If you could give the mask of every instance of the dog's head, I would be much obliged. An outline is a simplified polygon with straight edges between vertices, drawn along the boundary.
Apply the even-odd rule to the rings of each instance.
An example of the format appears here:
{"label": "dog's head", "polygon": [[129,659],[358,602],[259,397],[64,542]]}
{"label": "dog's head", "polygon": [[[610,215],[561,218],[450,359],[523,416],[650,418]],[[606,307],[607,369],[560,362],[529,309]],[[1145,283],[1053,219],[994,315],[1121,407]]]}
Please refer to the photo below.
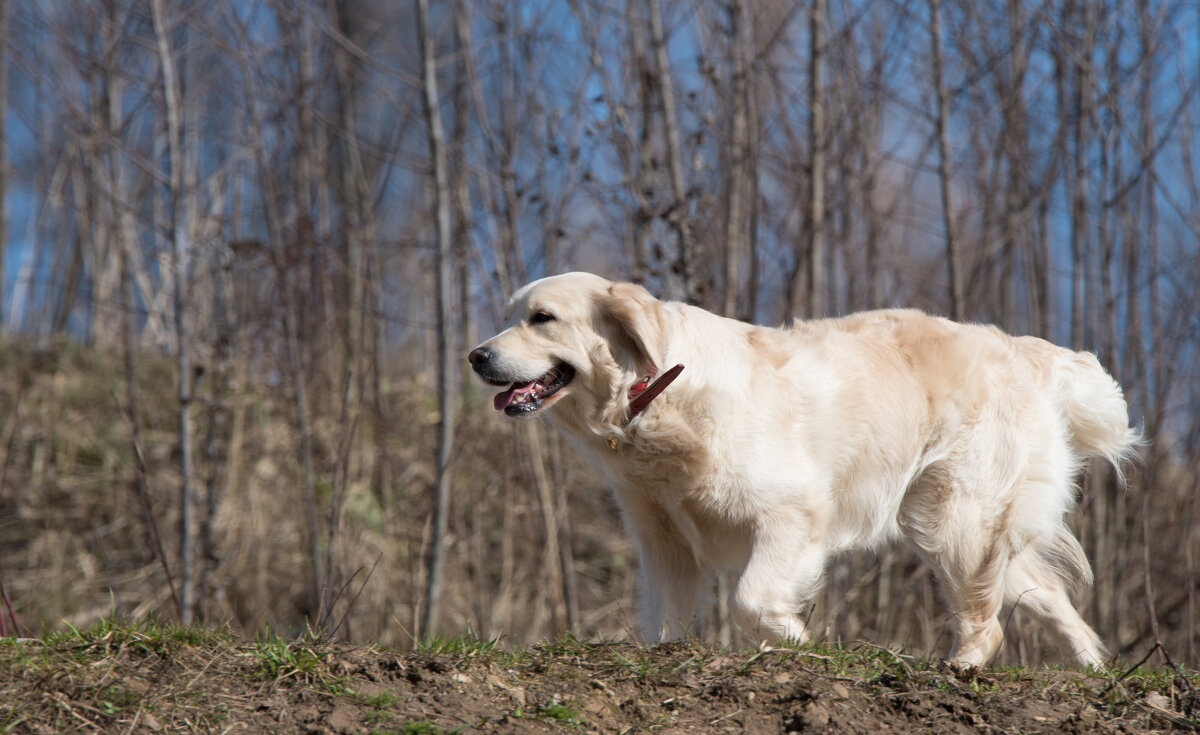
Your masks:
{"label": "dog's head", "polygon": [[480,378],[492,385],[506,387],[494,397],[494,407],[513,417],[530,416],[565,401],[580,403],[575,410],[585,415],[604,412],[639,375],[656,371],[664,351],[661,304],[639,285],[614,283],[588,273],[570,273],[535,281],[518,290],[506,306],[506,329],[469,352],[469,361]]}

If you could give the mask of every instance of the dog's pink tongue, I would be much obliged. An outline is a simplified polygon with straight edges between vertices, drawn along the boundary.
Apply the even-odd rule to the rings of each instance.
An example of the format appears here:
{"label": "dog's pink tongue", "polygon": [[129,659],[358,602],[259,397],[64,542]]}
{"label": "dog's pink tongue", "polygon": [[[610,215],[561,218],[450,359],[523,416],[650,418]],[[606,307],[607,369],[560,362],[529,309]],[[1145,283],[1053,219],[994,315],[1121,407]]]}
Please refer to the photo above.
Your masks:
{"label": "dog's pink tongue", "polygon": [[499,393],[494,398],[494,406],[496,410],[504,410],[518,395],[522,395],[533,390],[535,381],[519,384],[514,383],[509,389]]}

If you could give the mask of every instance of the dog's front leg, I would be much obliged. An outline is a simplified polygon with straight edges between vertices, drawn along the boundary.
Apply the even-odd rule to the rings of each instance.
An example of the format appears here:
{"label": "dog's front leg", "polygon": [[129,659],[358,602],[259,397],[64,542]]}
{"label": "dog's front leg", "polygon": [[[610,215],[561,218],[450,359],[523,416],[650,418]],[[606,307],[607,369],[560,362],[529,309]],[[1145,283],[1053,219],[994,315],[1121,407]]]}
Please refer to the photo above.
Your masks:
{"label": "dog's front leg", "polygon": [[626,521],[639,548],[641,580],[637,620],[640,635],[649,643],[675,639],[696,633],[695,607],[703,574],[689,545],[675,527],[665,510],[641,498],[635,500],[631,498],[625,501]]}
{"label": "dog's front leg", "polygon": [[697,633],[695,611],[700,581],[702,575],[690,551],[673,544],[653,542],[642,543],[640,556],[642,589],[640,610],[638,615],[639,631],[646,642],[657,642],[676,639]]}
{"label": "dog's front leg", "polygon": [[827,554],[823,544],[823,531],[819,526],[816,514],[801,510],[779,512],[769,519],[762,519],[754,532],[750,557],[731,596],[731,611],[740,628],[755,641],[786,639],[804,642],[808,637],[806,628],[798,613],[803,602],[809,601],[818,589]]}

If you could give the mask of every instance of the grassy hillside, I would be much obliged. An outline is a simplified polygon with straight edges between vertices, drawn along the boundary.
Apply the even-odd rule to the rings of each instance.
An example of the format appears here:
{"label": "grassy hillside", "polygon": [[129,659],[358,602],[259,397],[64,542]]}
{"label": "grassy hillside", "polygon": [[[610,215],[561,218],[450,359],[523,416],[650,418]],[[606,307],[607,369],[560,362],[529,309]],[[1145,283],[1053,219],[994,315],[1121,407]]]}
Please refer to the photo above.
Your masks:
{"label": "grassy hillside", "polygon": [[1040,668],[997,668],[964,674],[896,651],[866,645],[732,650],[691,643],[642,648],[626,643],[587,643],[569,637],[538,645],[512,648],[471,637],[434,640],[414,652],[325,642],[305,636],[290,640],[268,633],[248,642],[204,627],[103,622],[93,628],[48,634],[38,639],[0,639],[0,732],[263,732],[435,734],[457,732],[879,732],[936,734],[968,732],[1046,733],[1110,733],[1200,729],[1200,677],[1163,670],[1087,671]]}

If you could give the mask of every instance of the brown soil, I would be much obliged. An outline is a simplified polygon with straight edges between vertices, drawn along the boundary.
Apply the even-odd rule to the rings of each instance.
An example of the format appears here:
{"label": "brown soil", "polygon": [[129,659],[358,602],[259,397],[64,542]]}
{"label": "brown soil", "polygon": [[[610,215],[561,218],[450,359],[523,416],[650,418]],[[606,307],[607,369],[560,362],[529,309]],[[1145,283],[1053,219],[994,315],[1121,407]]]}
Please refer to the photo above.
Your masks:
{"label": "brown soil", "polygon": [[996,669],[964,674],[888,650],[867,647],[720,651],[697,644],[676,644],[647,649],[626,643],[588,644],[569,639],[512,653],[483,644],[444,643],[417,653],[348,645],[275,639],[243,644],[221,635],[104,628],[95,632],[0,644],[0,732],[43,733],[70,731],[312,733],[586,732],[911,733],[1116,733],[1200,730],[1200,679],[1163,670],[1106,673],[1045,669]]}

